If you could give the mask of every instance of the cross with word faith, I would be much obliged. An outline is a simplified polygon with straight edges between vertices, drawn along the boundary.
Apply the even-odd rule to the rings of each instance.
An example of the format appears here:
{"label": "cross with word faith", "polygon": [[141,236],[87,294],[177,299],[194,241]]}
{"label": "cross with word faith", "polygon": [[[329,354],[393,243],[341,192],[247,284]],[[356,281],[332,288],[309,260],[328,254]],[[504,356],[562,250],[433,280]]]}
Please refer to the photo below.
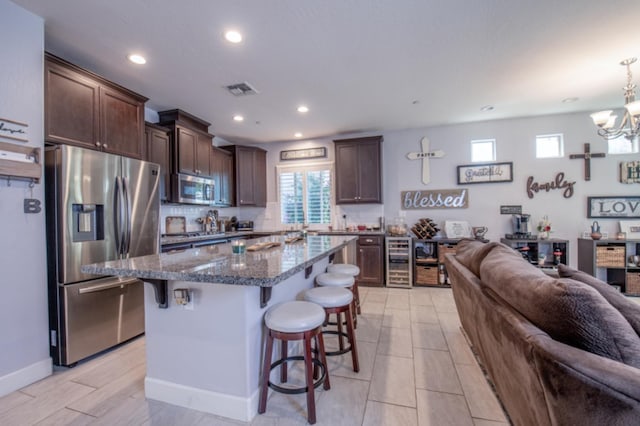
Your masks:
{"label": "cross with word faith", "polygon": [[571,154],[569,158],[572,159],[584,159],[585,165],[585,180],[590,182],[591,176],[591,169],[590,162],[591,158],[604,158],[606,153],[590,153],[590,144],[585,142],[584,147],[584,154]]}
{"label": "cross with word faith", "polygon": [[445,156],[445,154],[443,150],[430,151],[430,143],[427,137],[423,137],[421,140],[422,152],[411,152],[407,154],[407,158],[411,160],[419,159],[423,159],[422,166],[422,180],[425,185],[430,182],[430,167],[429,162],[430,158],[441,158]]}

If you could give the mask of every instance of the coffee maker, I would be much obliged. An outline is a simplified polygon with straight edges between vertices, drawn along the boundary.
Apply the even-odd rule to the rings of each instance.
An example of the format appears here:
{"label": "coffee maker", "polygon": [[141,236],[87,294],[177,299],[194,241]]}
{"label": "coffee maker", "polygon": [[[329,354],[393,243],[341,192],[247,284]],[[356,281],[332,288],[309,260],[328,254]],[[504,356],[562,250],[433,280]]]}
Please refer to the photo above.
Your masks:
{"label": "coffee maker", "polygon": [[512,225],[513,234],[506,234],[506,237],[510,239],[531,239],[531,233],[529,229],[530,218],[530,214],[513,214],[511,219]]}

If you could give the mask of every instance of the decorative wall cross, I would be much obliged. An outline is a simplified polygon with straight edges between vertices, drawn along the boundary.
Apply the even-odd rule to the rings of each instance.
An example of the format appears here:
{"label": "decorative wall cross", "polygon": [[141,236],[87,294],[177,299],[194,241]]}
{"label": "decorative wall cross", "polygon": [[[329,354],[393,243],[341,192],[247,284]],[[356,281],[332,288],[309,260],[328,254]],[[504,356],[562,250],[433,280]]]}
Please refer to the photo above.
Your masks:
{"label": "decorative wall cross", "polygon": [[430,182],[430,171],[429,158],[441,158],[445,156],[445,154],[443,150],[430,151],[430,143],[427,137],[423,137],[421,140],[422,152],[411,152],[407,154],[407,158],[411,160],[419,159],[423,159],[422,168],[422,180],[425,185]]}
{"label": "decorative wall cross", "polygon": [[569,159],[584,159],[585,165],[585,180],[590,182],[590,162],[591,158],[604,158],[606,153],[590,153],[590,144],[585,142],[584,147],[584,154],[571,154]]}

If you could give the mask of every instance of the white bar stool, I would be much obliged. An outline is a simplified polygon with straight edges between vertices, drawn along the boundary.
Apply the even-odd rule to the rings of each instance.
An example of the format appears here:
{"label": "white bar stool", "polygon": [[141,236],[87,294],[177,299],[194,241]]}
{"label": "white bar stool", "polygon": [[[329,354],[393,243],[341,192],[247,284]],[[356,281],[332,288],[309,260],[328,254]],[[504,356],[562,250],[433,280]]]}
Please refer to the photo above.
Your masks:
{"label": "white bar stool", "polygon": [[[336,315],[337,331],[333,330],[324,330],[323,333],[328,334],[338,334],[339,350],[336,351],[326,352],[327,356],[341,355],[351,351],[353,370],[359,373],[359,366],[357,348],[354,329],[352,307],[353,295],[351,291],[341,287],[329,286],[331,287],[315,287],[304,292],[304,299],[317,304],[323,307],[326,313],[327,321],[331,313]],[[342,317],[343,312],[345,314],[347,330],[346,334],[342,330]],[[344,348],[343,337],[347,337],[350,346]]]}
{"label": "white bar stool", "polygon": [[354,299],[352,302],[352,314],[354,322],[354,327],[357,327],[357,321],[355,301],[355,293],[353,289],[355,284],[355,280],[353,276],[346,274],[331,272],[325,272],[317,275],[315,280],[317,285],[323,287],[339,287],[348,288],[354,295]]}
{"label": "white bar stool", "polygon": [[[324,383],[324,390],[330,390],[330,384],[322,332],[322,326],[327,316],[322,306],[308,301],[292,301],[276,305],[269,309],[265,315],[265,323],[268,330],[262,375],[261,391],[258,412],[261,414],[265,412],[269,387],[281,393],[292,394],[307,393],[308,422],[313,425],[316,421],[314,389]],[[281,382],[285,383],[287,379],[287,361],[304,360],[305,370],[306,386],[297,388],[282,387],[273,383],[269,380],[271,370],[281,365]],[[304,356],[287,356],[288,351],[287,342],[297,340],[303,340]],[[271,364],[274,339],[278,339],[282,342],[280,359]],[[311,341],[314,337],[316,341],[316,357],[312,357]],[[322,373],[318,379],[314,381],[315,366],[320,369]]]}
{"label": "white bar stool", "polygon": [[[327,272],[343,273],[344,274],[353,276],[354,280],[360,273],[360,269],[357,265],[342,263],[336,264],[329,264],[327,268]],[[354,285],[352,290],[354,294],[355,301],[355,305],[357,314],[361,314],[361,310],[359,292],[357,281],[354,281]]]}

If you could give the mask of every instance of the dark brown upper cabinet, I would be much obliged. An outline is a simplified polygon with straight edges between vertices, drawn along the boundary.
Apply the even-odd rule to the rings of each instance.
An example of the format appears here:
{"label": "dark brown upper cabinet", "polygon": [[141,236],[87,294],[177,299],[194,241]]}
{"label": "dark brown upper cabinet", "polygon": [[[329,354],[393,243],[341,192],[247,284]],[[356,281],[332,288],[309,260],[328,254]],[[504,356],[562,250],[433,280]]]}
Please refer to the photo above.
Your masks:
{"label": "dark brown upper cabinet", "polygon": [[170,128],[174,172],[204,177],[212,177],[210,163],[213,135],[208,133],[209,123],[188,113],[178,109],[159,112],[159,125]]}
{"label": "dark brown upper cabinet", "polygon": [[74,145],[139,159],[143,158],[144,142],[144,105],[147,99],[144,97],[46,52],[45,57],[45,141]]}
{"label": "dark brown upper cabinet", "polygon": [[247,146],[231,145],[221,147],[231,152],[234,156],[234,176],[236,189],[235,194],[235,206],[247,206],[266,207],[266,151],[260,148]]}
{"label": "dark brown upper cabinet", "polygon": [[145,123],[145,147],[143,159],[160,165],[160,189],[159,193],[160,201],[168,201],[168,197],[170,189],[171,153],[170,144],[169,129],[150,123]]}
{"label": "dark brown upper cabinet", "polygon": [[383,140],[382,136],[334,140],[335,147],[336,183],[336,204],[382,203],[382,159],[381,144]]}
{"label": "dark brown upper cabinet", "polygon": [[214,205],[223,207],[234,205],[234,180],[233,175],[234,159],[232,153],[227,150],[213,147],[211,151],[211,159],[210,164],[214,182]]}

